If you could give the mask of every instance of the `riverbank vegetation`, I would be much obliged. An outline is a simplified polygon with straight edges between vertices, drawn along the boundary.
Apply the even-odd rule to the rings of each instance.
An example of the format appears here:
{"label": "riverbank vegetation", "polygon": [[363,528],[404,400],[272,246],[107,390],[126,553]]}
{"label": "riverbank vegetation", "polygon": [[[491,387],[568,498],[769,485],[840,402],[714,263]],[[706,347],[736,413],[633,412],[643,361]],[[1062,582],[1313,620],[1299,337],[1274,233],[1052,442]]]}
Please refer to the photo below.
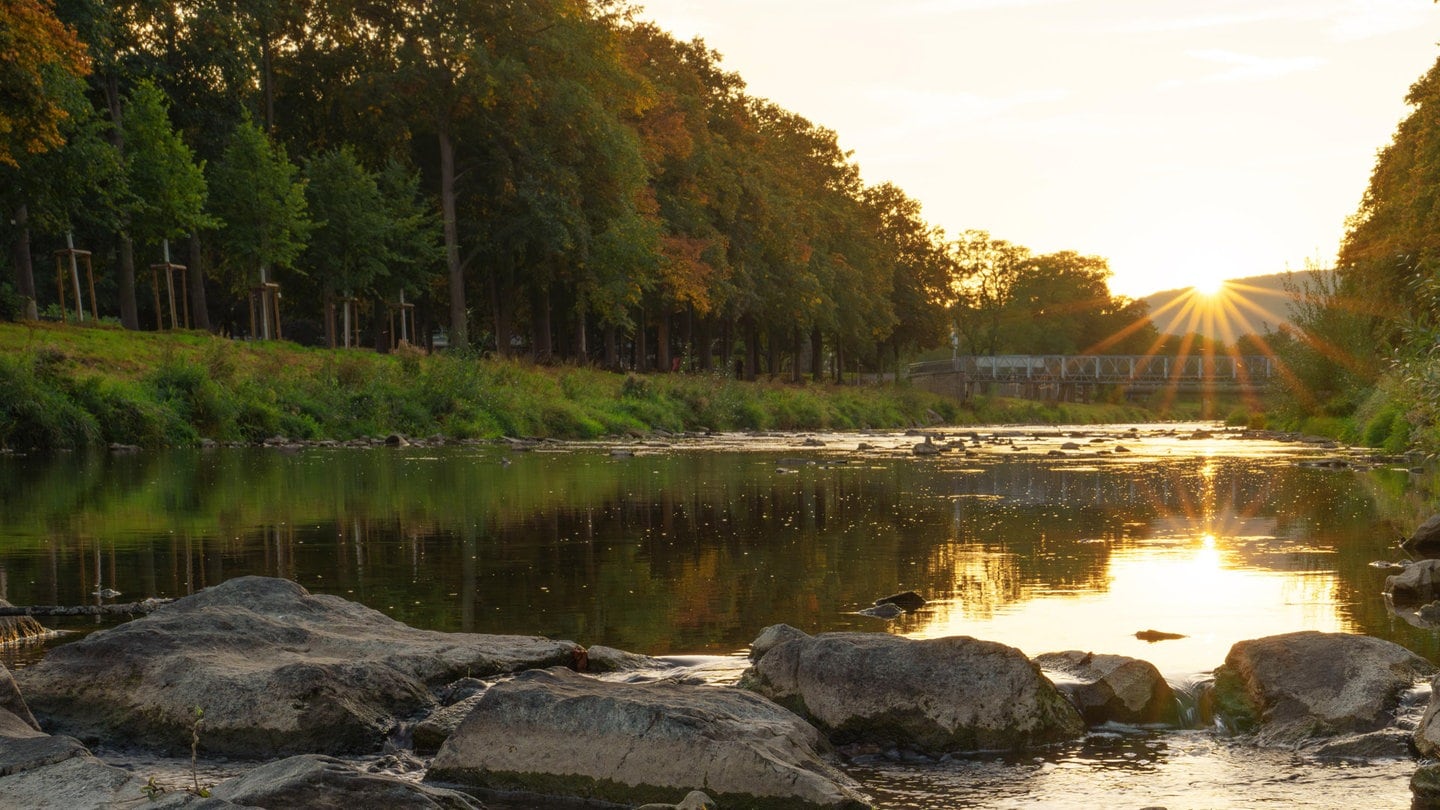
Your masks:
{"label": "riverbank vegetation", "polygon": [[401,435],[488,439],[503,436],[597,438],[655,431],[872,429],[976,423],[1090,423],[1153,420],[1153,413],[1133,406],[1038,403],[984,398],[963,405],[901,384],[750,383],[715,374],[633,375],[576,366],[540,366],[523,361],[481,358],[460,351],[430,355],[411,349],[388,354],[301,347],[282,341],[234,341],[202,333],[135,333],[112,327],[0,324],[0,448],[79,447],[116,443],[149,446],[193,445],[203,439],[253,443],[274,436],[305,440]]}
{"label": "riverbank vegetation", "polygon": [[[87,4],[29,0],[0,14],[34,41],[3,66],[18,103],[0,106],[0,231],[7,244],[0,318],[75,317],[77,301],[132,330],[189,325],[234,336],[284,337],[308,345],[389,347],[399,342],[630,371],[723,370],[748,380],[897,370],[906,358],[955,338],[965,352],[1078,352],[1113,337],[1107,351],[1139,353],[1152,343],[1142,305],[1109,293],[1106,260],[1072,251],[1043,255],[974,229],[951,236],[922,218],[920,203],[891,184],[868,184],[833,132],[753,94],[704,42],[678,40],[609,0],[528,0],[506,4],[459,2],[236,4],[204,0]],[[94,263],[94,307],[83,260]]]}
{"label": "riverbank vegetation", "polygon": [[1283,333],[1271,341],[1291,372],[1285,392],[1275,403],[1277,421],[1391,450],[1418,449],[1434,454],[1440,451],[1440,284],[1440,244],[1435,237],[1440,219],[1440,199],[1433,193],[1440,181],[1440,66],[1439,62],[1411,87],[1406,99],[1412,111],[1399,125],[1390,144],[1379,153],[1370,181],[1356,213],[1350,218],[1333,276],[1317,276],[1296,290],[1295,331]]}

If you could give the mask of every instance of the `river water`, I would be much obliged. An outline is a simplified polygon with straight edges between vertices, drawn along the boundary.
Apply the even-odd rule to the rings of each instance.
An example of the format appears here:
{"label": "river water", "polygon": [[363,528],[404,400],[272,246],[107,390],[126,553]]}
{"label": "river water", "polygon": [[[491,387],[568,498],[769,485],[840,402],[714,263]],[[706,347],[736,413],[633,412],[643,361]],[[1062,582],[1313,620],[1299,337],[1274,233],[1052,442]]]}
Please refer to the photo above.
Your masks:
{"label": "river water", "polygon": [[[1404,558],[1396,544],[1437,502],[1431,475],[1321,444],[1248,438],[1207,425],[1092,428],[988,428],[951,434],[965,448],[926,458],[909,452],[917,439],[899,434],[730,435],[622,445],[544,443],[528,449],[496,445],[389,448],[226,449],[125,454],[0,456],[0,595],[19,605],[94,603],[101,588],[121,591],[118,601],[185,594],[238,575],[291,577],[314,592],[342,595],[417,627],[449,631],[538,634],[665,656],[717,683],[738,678],[747,644],[765,626],[783,621],[808,631],[866,630],[920,637],[967,635],[1003,642],[1031,654],[1070,649],[1136,656],[1154,662],[1174,684],[1193,692],[1238,640],[1305,629],[1381,636],[1440,661],[1440,635],[1387,610],[1380,592],[1386,572],[1372,563]],[[1107,727],[1074,744],[1018,756],[952,757],[937,761],[877,757],[845,765],[884,807],[1408,807],[1411,761],[1317,762],[1289,752],[1257,751],[1215,729],[1144,730]],[[878,597],[911,588],[931,600],[925,608],[890,623],[855,613]],[[22,667],[44,652],[34,648],[3,651],[5,663]],[[1134,635],[1148,628],[1185,636],[1149,644]],[[81,633],[104,625],[85,618],[57,625]]]}

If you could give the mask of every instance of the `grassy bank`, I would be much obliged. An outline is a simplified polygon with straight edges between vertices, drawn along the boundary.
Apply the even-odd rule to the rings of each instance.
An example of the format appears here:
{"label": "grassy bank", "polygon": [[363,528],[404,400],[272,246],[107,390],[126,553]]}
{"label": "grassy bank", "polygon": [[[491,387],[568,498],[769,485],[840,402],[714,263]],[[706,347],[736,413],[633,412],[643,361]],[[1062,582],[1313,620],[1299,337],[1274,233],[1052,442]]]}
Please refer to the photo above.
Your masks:
{"label": "grassy bank", "polygon": [[838,386],[740,382],[714,375],[623,375],[582,368],[544,368],[518,362],[408,352],[382,356],[369,351],[312,349],[281,342],[237,342],[197,333],[139,333],[104,327],[0,323],[0,447],[15,449],[84,447],[116,442],[146,446],[190,445],[204,438],[222,441],[257,441],[276,435],[299,439],[343,439],[392,433],[474,439],[511,435],[586,439],[646,430],[784,430],[890,428],[929,424],[1030,423],[1093,423],[1144,420],[1153,416],[1141,408],[1111,405],[1049,405],[1018,400],[980,399],[964,405],[905,386]]}

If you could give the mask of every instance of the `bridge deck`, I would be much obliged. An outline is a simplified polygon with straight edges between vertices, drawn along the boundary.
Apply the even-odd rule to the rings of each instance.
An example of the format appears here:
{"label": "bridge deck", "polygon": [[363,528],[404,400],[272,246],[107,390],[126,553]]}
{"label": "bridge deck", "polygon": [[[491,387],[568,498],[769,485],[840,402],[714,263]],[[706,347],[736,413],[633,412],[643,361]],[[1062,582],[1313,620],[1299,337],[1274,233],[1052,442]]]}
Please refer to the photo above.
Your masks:
{"label": "bridge deck", "polygon": [[1059,387],[1120,387],[1137,393],[1166,389],[1185,391],[1205,391],[1214,390],[1258,392],[1279,374],[1278,362],[1273,358],[1261,355],[1250,356],[1174,357],[1117,355],[1068,356],[1050,355],[998,355],[994,356],[967,356],[946,360],[912,364],[909,368],[910,379],[923,387],[962,398],[980,387],[996,385],[1019,385],[1038,390]]}

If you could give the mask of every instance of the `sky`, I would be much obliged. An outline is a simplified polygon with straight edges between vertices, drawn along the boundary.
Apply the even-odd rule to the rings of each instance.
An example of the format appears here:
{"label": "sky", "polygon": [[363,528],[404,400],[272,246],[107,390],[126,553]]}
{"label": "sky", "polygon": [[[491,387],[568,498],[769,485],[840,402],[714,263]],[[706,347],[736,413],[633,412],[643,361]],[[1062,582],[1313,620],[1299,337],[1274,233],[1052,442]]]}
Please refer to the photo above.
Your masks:
{"label": "sky", "polygon": [[925,219],[953,234],[974,228],[1041,253],[1070,249],[1110,260],[1113,292],[1137,297],[1161,290],[1332,263],[1348,218],[1358,207],[1376,157],[1409,109],[1403,101],[1409,87],[1440,58],[1440,6],[1429,0],[640,0],[645,18],[683,39],[702,37],[746,83],[749,91],[837,132],[841,146],[851,151],[867,183],[893,182],[924,206]]}

